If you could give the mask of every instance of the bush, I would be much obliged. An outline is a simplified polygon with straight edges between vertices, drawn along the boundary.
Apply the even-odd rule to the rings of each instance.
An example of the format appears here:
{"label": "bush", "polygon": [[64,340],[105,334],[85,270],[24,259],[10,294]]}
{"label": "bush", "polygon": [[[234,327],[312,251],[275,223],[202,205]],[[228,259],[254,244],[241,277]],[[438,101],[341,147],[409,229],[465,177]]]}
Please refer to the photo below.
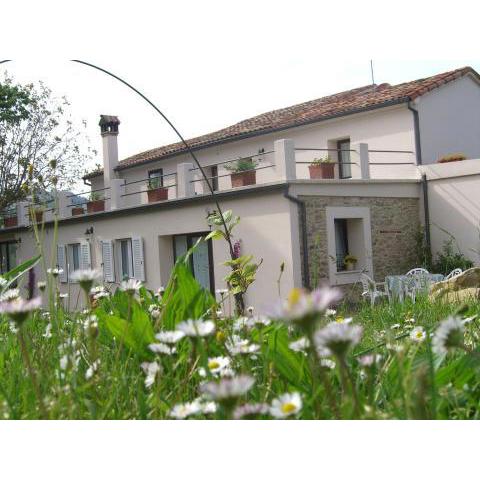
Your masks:
{"label": "bush", "polygon": [[447,276],[450,272],[456,268],[461,268],[462,270],[466,270],[473,267],[473,262],[467,258],[458,250],[458,252],[454,252],[453,239],[444,242],[442,250],[438,255],[436,260],[433,265],[433,271]]}

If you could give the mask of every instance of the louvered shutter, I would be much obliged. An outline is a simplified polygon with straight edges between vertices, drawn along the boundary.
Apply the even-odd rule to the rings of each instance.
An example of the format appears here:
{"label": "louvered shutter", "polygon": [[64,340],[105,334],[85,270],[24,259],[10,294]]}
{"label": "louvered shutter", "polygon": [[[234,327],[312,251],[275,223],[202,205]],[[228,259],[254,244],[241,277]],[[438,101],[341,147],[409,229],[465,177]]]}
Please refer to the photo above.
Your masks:
{"label": "louvered shutter", "polygon": [[68,279],[67,269],[66,254],[66,249],[65,245],[63,245],[59,244],[58,246],[57,244],[57,264],[58,268],[62,270],[62,273],[58,277],[60,282],[62,283],[66,283]]}
{"label": "louvered shutter", "polygon": [[80,269],[83,270],[91,269],[91,252],[90,243],[86,242],[82,242],[80,245]]}
{"label": "louvered shutter", "polygon": [[143,239],[140,237],[133,237],[132,240],[133,271],[134,277],[136,279],[143,282],[145,281],[144,253],[143,250]]}
{"label": "louvered shutter", "polygon": [[102,261],[104,280],[107,282],[111,283],[115,282],[114,264],[113,249],[113,242],[110,240],[105,240],[101,242],[102,252]]}

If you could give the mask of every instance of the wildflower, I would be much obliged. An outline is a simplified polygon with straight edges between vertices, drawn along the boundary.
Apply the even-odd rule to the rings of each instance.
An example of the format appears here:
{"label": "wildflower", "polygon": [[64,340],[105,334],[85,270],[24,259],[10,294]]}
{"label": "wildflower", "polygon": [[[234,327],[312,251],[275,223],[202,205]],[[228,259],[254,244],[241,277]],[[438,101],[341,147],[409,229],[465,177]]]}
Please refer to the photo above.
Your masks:
{"label": "wildflower", "polygon": [[358,358],[358,362],[360,366],[365,368],[372,367],[379,364],[380,363],[382,359],[382,355],[378,354],[368,354]]}
{"label": "wildflower", "polygon": [[172,344],[176,343],[183,338],[184,338],[185,334],[184,332],[176,330],[177,331],[164,331],[159,333],[154,337],[157,339],[161,342],[163,343]]}
{"label": "wildflower", "polygon": [[8,282],[4,277],[0,276],[0,289],[6,288],[5,287],[8,283]]}
{"label": "wildflower", "polygon": [[446,354],[450,348],[459,347],[463,347],[464,337],[464,326],[462,320],[458,317],[451,316],[441,322],[433,337],[432,344],[432,350],[438,355]]}
{"label": "wildflower", "polygon": [[20,295],[19,289],[15,288],[11,289],[9,289],[4,292],[0,297],[0,302],[9,302],[18,299]]}
{"label": "wildflower", "polygon": [[259,415],[264,415],[269,413],[270,406],[265,403],[257,403],[255,404],[245,404],[240,406],[236,408],[233,414],[233,419],[238,420],[245,418],[253,418]]}
{"label": "wildflower", "polygon": [[392,330],[395,330],[400,329],[401,325],[398,323],[393,325],[389,328]]}
{"label": "wildflower", "polygon": [[153,304],[149,306],[149,312],[152,317],[152,318],[156,319],[160,317],[161,312],[158,306],[154,304]]}
{"label": "wildflower", "polygon": [[135,279],[129,279],[121,282],[120,286],[120,290],[124,291],[128,294],[131,295],[135,295],[139,291],[142,286],[141,282]]}
{"label": "wildflower", "polygon": [[87,316],[83,323],[83,328],[88,331],[94,333],[97,331],[98,327],[98,318],[94,315],[91,315]]}
{"label": "wildflower", "polygon": [[60,293],[59,296],[60,299],[67,299],[69,295],[68,293]]}
{"label": "wildflower", "polygon": [[311,324],[320,314],[324,314],[327,308],[333,303],[341,298],[341,294],[340,290],[328,287],[324,287],[308,293],[296,288],[291,291],[286,302],[283,303],[272,316],[283,320],[287,322],[295,323],[306,326]]}
{"label": "wildflower", "polygon": [[231,339],[227,340],[225,345],[227,349],[231,355],[244,354],[249,354],[256,353],[260,349],[259,345],[255,344],[251,344],[248,339],[243,339],[237,335],[232,335]]}
{"label": "wildflower", "polygon": [[45,281],[38,281],[37,283],[37,287],[41,292],[45,291],[47,285]]}
{"label": "wildflower", "polygon": [[94,374],[98,369],[100,362],[99,360],[96,360],[89,366],[85,374],[85,379],[88,380],[92,378]]}
{"label": "wildflower", "polygon": [[254,307],[253,306],[249,306],[247,309],[247,312],[249,316],[253,316],[254,311]]}
{"label": "wildflower", "polygon": [[301,410],[302,406],[302,400],[300,395],[297,391],[292,393],[286,393],[277,398],[273,400],[270,409],[270,413],[273,417],[278,418],[285,418],[289,416],[297,414]]}
{"label": "wildflower", "polygon": [[46,327],[45,333],[42,336],[47,339],[52,337],[51,330],[52,326],[49,322]]}
{"label": "wildflower", "polygon": [[144,362],[140,365],[146,375],[145,382],[144,382],[146,388],[150,388],[154,383],[156,377],[159,372],[161,372],[161,366],[155,361],[153,362]]}
{"label": "wildflower", "polygon": [[332,370],[336,367],[336,362],[330,359],[326,358],[322,358],[321,360],[320,358],[320,366],[323,366],[321,367],[326,368]]}
{"label": "wildflower", "polygon": [[20,297],[15,299],[7,302],[0,303],[0,313],[5,314],[18,325],[22,324],[32,312],[36,310],[40,307],[41,303],[41,298],[38,297],[31,300],[25,300]]}
{"label": "wildflower", "polygon": [[224,378],[218,382],[214,381],[207,382],[200,385],[200,392],[211,398],[220,401],[228,401],[239,397],[247,393],[253,386],[255,382],[251,376],[245,375],[240,375],[240,376],[229,378]]}
{"label": "wildflower", "polygon": [[212,321],[196,320],[189,319],[185,321],[178,324],[177,329],[182,332],[187,336],[192,337],[204,337],[213,334],[215,330],[215,326]]}
{"label": "wildflower", "polygon": [[334,309],[327,308],[325,312],[325,315],[328,317],[332,317],[336,316],[337,311]]}
{"label": "wildflower", "polygon": [[[227,357],[214,357],[208,359],[207,366],[210,373],[214,376],[233,376],[233,371],[230,367],[230,359]],[[206,372],[204,368],[199,369],[199,373],[202,377],[206,377]]]}
{"label": "wildflower", "polygon": [[184,419],[192,415],[197,414],[201,412],[201,404],[197,401],[192,401],[194,402],[182,403],[176,405],[170,410],[169,415],[170,417],[178,419]]}
{"label": "wildflower", "polygon": [[60,369],[65,371],[68,365],[68,355],[64,354],[60,359]]}
{"label": "wildflower", "polygon": [[165,287],[161,286],[161,288],[160,286],[156,293],[157,297],[161,298],[163,295],[165,291]]}
{"label": "wildflower", "polygon": [[47,268],[47,273],[52,275],[55,278],[64,273],[63,269],[59,268],[49,268],[48,270]]}
{"label": "wildflower", "polygon": [[80,286],[84,291],[89,292],[95,282],[101,278],[101,274],[98,270],[90,269],[83,270],[77,270],[73,272],[71,276],[71,281],[78,282]]}
{"label": "wildflower", "polygon": [[409,318],[405,320],[405,322],[410,323],[415,323],[415,318],[411,317],[413,318]]}
{"label": "wildflower", "polygon": [[229,292],[229,290],[227,289],[218,289],[217,288],[216,293],[222,297],[223,300],[223,296],[228,294]]}
{"label": "wildflower", "polygon": [[305,337],[301,337],[301,338],[293,342],[289,343],[289,348],[294,351],[297,352],[301,352],[305,353],[305,351],[309,348],[310,344],[309,340]]}
{"label": "wildflower", "polygon": [[341,323],[346,324],[352,323],[353,319],[354,318],[348,317],[346,318],[342,316],[337,316],[335,320],[337,323]]}
{"label": "wildflower", "polygon": [[353,347],[359,343],[362,335],[362,327],[357,325],[353,325],[342,323],[331,322],[314,334],[314,339],[318,354],[323,357],[334,355],[338,357],[342,357]]}
{"label": "wildflower", "polygon": [[467,325],[477,318],[477,315],[475,315],[473,316],[462,319],[464,320],[462,321],[464,325]]}
{"label": "wildflower", "polygon": [[426,337],[426,333],[423,327],[419,326],[414,328],[413,328],[411,332],[410,333],[410,339],[416,343],[420,343],[424,341]]}
{"label": "wildflower", "polygon": [[160,354],[172,355],[176,353],[176,349],[175,347],[171,347],[163,343],[153,343],[155,344],[150,344],[148,347],[152,352]]}

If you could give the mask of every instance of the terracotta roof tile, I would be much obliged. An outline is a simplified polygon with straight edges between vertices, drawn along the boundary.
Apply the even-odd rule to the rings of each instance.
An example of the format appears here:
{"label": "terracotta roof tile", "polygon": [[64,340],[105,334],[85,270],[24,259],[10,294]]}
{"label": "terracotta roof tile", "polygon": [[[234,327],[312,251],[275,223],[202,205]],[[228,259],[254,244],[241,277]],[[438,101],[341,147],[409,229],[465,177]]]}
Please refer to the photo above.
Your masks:
{"label": "terracotta roof tile", "polygon": [[[220,130],[187,140],[188,144],[194,149],[204,148],[217,144],[237,140],[244,137],[258,135],[272,131],[285,129],[334,117],[412,100],[438,87],[470,73],[480,79],[476,71],[469,66],[456,70],[443,73],[430,77],[396,85],[386,83],[376,86],[368,85],[303,103],[261,114]],[[178,142],[143,152],[122,160],[116,170],[120,170],[185,152],[186,148],[182,143]],[[88,174],[86,178],[95,176],[102,172],[97,171]]]}

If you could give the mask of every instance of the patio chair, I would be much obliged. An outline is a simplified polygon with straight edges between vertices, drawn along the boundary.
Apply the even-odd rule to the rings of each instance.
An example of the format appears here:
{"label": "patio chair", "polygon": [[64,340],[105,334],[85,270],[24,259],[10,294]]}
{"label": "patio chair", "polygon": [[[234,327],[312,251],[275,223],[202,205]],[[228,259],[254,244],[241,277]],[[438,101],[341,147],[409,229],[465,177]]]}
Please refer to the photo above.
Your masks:
{"label": "patio chair", "polygon": [[463,273],[463,271],[461,268],[457,268],[453,270],[446,276],[445,280],[449,280]]}
{"label": "patio chair", "polygon": [[386,297],[390,298],[388,290],[385,282],[376,282],[367,275],[363,273],[360,275],[360,279],[363,288],[362,297],[366,298],[369,297],[372,306],[374,305],[377,298]]}
{"label": "patio chair", "polygon": [[425,275],[429,275],[429,273],[426,269],[422,268],[413,268],[415,269],[411,269],[408,273],[407,271],[406,276],[412,276]]}

